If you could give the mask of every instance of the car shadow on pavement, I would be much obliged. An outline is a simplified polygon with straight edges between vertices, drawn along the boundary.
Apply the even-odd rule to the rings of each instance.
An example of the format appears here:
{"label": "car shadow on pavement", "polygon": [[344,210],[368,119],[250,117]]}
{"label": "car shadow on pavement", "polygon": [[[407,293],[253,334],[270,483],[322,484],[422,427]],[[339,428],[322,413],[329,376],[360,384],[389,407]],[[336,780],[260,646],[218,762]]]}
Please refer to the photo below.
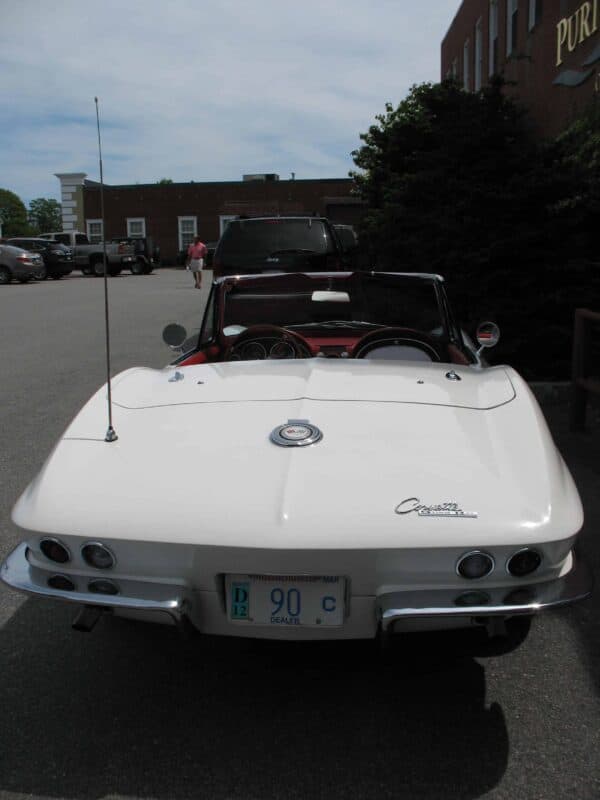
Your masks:
{"label": "car shadow on pavement", "polygon": [[578,551],[593,573],[595,582],[591,598],[582,603],[559,612],[563,618],[578,634],[582,652],[595,685],[596,692],[600,694],[600,539],[598,535],[600,528],[600,495],[598,489],[600,485],[600,406],[597,402],[589,410],[585,432],[572,432],[569,428],[569,405],[563,404],[544,408],[544,412],[555,441],[571,472],[580,494],[584,510],[584,525],[578,540]]}
{"label": "car shadow on pavement", "polygon": [[160,798],[271,799],[316,798],[478,798],[499,783],[507,766],[509,743],[503,711],[495,704],[486,709],[484,668],[473,657],[449,650],[437,634],[404,636],[384,659],[374,642],[318,643],[282,643],[210,637],[182,638],[174,628],[104,617],[90,635],[71,631],[73,609],[65,604],[27,599],[1,631],[0,668],[0,704],[3,733],[0,757],[0,793],[79,799],[113,796]]}

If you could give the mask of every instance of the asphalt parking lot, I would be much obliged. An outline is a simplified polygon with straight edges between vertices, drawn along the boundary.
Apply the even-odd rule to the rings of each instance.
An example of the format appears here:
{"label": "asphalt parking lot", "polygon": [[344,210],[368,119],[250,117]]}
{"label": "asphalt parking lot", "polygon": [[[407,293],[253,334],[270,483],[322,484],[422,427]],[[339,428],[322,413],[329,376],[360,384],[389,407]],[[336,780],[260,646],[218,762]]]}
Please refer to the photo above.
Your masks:
{"label": "asphalt parking lot", "polygon": [[[406,635],[386,657],[371,642],[318,645],[206,639],[182,640],[173,629],[103,618],[91,635],[72,632],[70,606],[27,598],[1,586],[0,591],[0,799],[40,798],[133,798],[243,800],[386,798],[533,800],[561,798],[596,800],[600,795],[600,588],[587,603],[538,618],[522,647],[500,656],[480,656],[477,647],[451,636]],[[74,274],[62,281],[0,287],[2,331],[0,486],[0,559],[19,541],[19,532],[10,520],[11,505],[33,477],[73,415],[105,379],[102,281]],[[124,274],[109,281],[114,373],[133,365],[163,366],[171,357],[160,334],[165,324],[178,320],[192,333],[199,326],[209,275],[201,293],[194,289],[189,272],[163,269],[143,278]],[[545,408],[552,431],[582,493],[586,517],[580,550],[600,576],[600,420],[592,414],[586,433],[570,434],[565,404]]]}

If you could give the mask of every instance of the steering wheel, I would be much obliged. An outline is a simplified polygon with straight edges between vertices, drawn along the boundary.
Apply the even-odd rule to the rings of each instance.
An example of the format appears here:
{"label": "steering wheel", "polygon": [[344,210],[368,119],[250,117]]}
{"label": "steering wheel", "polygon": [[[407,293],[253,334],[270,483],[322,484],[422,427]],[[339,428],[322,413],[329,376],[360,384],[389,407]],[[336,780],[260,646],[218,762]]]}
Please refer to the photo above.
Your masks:
{"label": "steering wheel", "polygon": [[387,347],[395,345],[413,348],[425,353],[431,361],[440,362],[440,355],[434,340],[428,335],[409,328],[397,327],[383,327],[366,334],[356,342],[352,354],[354,358],[365,358],[372,351],[382,347]]}
{"label": "steering wheel", "polygon": [[[263,343],[264,341],[275,340],[270,349],[278,344],[288,345],[293,352],[293,358],[310,358],[312,354],[309,346],[301,336],[282,327],[268,324],[261,324],[251,326],[236,336],[225,356],[226,361],[235,360],[240,357],[244,348],[256,344],[265,351],[262,358],[268,358],[267,349]],[[277,356],[269,356],[276,359]],[[285,358],[285,356],[278,357]]]}

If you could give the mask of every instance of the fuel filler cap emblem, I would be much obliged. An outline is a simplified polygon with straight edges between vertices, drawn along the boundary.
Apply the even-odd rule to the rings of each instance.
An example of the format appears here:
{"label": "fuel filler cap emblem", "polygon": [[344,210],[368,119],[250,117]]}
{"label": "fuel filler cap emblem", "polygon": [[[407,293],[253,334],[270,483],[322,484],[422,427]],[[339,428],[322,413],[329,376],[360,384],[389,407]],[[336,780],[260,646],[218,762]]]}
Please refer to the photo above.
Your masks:
{"label": "fuel filler cap emblem", "polygon": [[278,426],[271,432],[270,437],[271,441],[277,445],[286,447],[303,446],[314,444],[322,439],[323,435],[319,428],[311,424],[306,420],[288,420],[287,424]]}

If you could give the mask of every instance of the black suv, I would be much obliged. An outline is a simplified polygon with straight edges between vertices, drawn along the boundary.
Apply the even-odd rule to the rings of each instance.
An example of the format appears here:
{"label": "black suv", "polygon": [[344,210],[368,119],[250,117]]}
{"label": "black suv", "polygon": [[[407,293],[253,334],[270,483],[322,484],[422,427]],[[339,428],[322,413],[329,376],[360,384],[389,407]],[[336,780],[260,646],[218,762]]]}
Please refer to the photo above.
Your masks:
{"label": "black suv", "polygon": [[160,247],[154,243],[152,237],[126,237],[114,238],[110,240],[112,243],[132,245],[136,259],[131,265],[131,273],[137,275],[150,274],[154,268],[160,265]]}
{"label": "black suv", "polygon": [[270,272],[294,272],[333,271],[345,269],[344,251],[334,227],[327,218],[313,216],[267,216],[251,218],[240,217],[229,222],[218,243],[213,258],[214,277],[236,274],[252,274]]}
{"label": "black suv", "polygon": [[74,267],[72,252],[70,248],[61,243],[42,238],[26,237],[16,237],[6,240],[6,244],[16,246],[41,256],[43,263],[43,268],[35,273],[35,279],[43,280],[49,277],[56,280],[70,273]]}

